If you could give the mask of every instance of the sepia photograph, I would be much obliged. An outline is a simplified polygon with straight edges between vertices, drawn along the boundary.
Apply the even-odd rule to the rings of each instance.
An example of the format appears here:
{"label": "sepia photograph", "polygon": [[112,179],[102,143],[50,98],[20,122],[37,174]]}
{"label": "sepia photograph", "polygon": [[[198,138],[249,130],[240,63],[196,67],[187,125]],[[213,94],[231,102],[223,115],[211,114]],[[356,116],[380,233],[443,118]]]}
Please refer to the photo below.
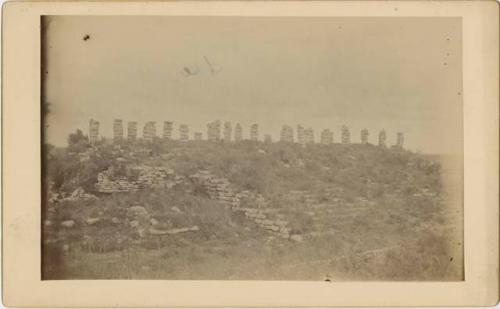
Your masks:
{"label": "sepia photograph", "polygon": [[41,17],[41,131],[42,137],[41,280],[79,280],[83,279],[337,281],[464,281],[464,142],[462,40],[462,17],[291,16],[172,16],[46,15]]}

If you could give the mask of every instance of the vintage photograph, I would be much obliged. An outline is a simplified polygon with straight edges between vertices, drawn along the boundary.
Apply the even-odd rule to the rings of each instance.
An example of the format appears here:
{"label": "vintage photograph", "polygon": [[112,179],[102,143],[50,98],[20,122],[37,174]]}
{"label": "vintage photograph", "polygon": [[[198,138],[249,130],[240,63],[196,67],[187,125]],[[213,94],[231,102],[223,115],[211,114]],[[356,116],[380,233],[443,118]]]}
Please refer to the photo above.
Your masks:
{"label": "vintage photograph", "polygon": [[111,279],[207,280],[380,281],[464,281],[462,18],[446,17],[137,16],[47,15],[41,19],[42,199],[41,203],[42,280]]}

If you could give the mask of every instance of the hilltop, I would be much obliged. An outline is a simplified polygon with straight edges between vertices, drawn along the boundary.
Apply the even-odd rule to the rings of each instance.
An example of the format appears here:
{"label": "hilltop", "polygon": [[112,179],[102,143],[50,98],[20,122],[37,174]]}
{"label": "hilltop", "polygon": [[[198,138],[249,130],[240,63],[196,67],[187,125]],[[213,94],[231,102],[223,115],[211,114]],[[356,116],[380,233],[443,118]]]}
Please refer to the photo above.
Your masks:
{"label": "hilltop", "polygon": [[[229,142],[157,140],[153,141],[137,140],[133,142],[114,143],[103,141],[91,146],[83,142],[74,143],[63,149],[47,149],[46,169],[48,182],[44,232],[48,237],[44,250],[45,259],[61,259],[60,266],[47,270],[44,276],[48,278],[137,278],[191,279],[254,279],[339,280],[345,278],[365,280],[442,279],[459,279],[463,276],[461,255],[462,245],[459,241],[461,208],[445,181],[442,158],[415,153],[397,147],[388,148],[365,144],[311,144],[305,146],[288,142],[268,143],[252,141]],[[99,267],[90,262],[100,260]]]}

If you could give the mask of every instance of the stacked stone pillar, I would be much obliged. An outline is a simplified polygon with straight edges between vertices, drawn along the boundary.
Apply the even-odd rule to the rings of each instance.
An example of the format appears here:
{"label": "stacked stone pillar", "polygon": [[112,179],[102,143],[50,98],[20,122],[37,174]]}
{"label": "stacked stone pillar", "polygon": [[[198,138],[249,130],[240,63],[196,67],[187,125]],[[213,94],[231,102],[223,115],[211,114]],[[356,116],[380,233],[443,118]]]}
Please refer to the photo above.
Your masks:
{"label": "stacked stone pillar", "polygon": [[113,123],[113,140],[116,142],[122,141],[123,139],[123,123],[122,119],[115,119]]}
{"label": "stacked stone pillar", "polygon": [[188,141],[189,139],[189,129],[188,125],[184,124],[181,124],[179,127],[179,137],[180,141]]}
{"label": "stacked stone pillar", "polygon": [[146,123],[143,130],[143,137],[145,140],[152,141],[156,136],[156,124],[154,121],[150,121]]}
{"label": "stacked stone pillar", "polygon": [[93,145],[94,144],[98,141],[99,135],[99,125],[100,125],[99,121],[93,120],[95,119],[90,119],[89,126],[89,143]]}
{"label": "stacked stone pillar", "polygon": [[284,142],[288,142],[292,143],[294,142],[293,129],[292,127],[287,125],[283,125],[280,134],[280,141]]}
{"label": "stacked stone pillar", "polygon": [[219,141],[221,138],[221,124],[220,120],[216,120],[212,122],[207,124],[207,139],[210,141]]}
{"label": "stacked stone pillar", "polygon": [[250,140],[253,141],[258,141],[259,132],[258,131],[258,124],[252,124],[250,128]]}
{"label": "stacked stone pillar", "polygon": [[230,122],[225,122],[224,124],[223,135],[223,139],[225,142],[229,142],[231,140],[232,130],[232,126]]}
{"label": "stacked stone pillar", "polygon": [[341,140],[342,144],[350,144],[351,142],[351,138],[349,128],[347,126],[343,125],[341,128]]}
{"label": "stacked stone pillar", "polygon": [[304,128],[299,124],[298,126],[297,124],[297,142],[302,145],[305,145],[306,140],[305,142]]}
{"label": "stacked stone pillar", "polygon": [[163,128],[163,133],[162,135],[163,139],[171,140],[172,138],[173,126],[173,122],[169,121],[164,121]]}
{"label": "stacked stone pillar", "polygon": [[242,128],[240,124],[238,122],[235,127],[234,138],[235,141],[238,142],[242,141],[243,137]]}
{"label": "stacked stone pillar", "polygon": [[387,139],[386,135],[386,131],[384,129],[379,132],[378,141],[378,145],[381,147],[386,147],[386,139]]}
{"label": "stacked stone pillar", "polygon": [[332,131],[328,129],[324,129],[321,134],[320,139],[320,143],[324,145],[329,145],[333,143],[333,133]]}
{"label": "stacked stone pillar", "polygon": [[137,137],[137,122],[133,121],[129,121],[127,125],[127,139],[130,140],[135,140]]}
{"label": "stacked stone pillar", "polygon": [[368,140],[369,134],[368,130],[365,128],[361,130],[361,143],[364,144],[368,144]]}

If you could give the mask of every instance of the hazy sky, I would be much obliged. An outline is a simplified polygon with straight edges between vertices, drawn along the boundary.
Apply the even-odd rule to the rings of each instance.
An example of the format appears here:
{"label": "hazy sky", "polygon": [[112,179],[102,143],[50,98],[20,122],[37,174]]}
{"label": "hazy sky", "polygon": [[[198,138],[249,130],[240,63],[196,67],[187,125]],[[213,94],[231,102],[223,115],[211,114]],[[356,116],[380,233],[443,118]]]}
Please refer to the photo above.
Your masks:
{"label": "hazy sky", "polygon": [[111,136],[113,118],[138,121],[141,129],[146,121],[157,121],[157,131],[161,135],[163,120],[173,120],[177,137],[180,123],[188,124],[192,132],[201,130],[205,139],[207,122],[217,119],[242,123],[246,137],[253,122],[260,124],[260,135],[270,133],[276,141],[282,124],[310,126],[315,130],[316,141],[324,127],[333,130],[335,141],[339,141],[340,126],[345,124],[350,128],[353,141],[359,141],[359,131],[365,127],[370,130],[370,141],[376,144],[377,132],[385,127],[389,144],[394,143],[397,130],[404,132],[406,148],[433,153],[462,153],[462,135],[461,20],[456,18],[295,17],[153,17],[67,16],[46,18],[47,35],[45,47],[47,63],[46,84],[46,100],[51,103],[47,134],[48,142],[64,146],[68,134],[78,128],[87,133],[89,118],[101,121],[101,136]]}

